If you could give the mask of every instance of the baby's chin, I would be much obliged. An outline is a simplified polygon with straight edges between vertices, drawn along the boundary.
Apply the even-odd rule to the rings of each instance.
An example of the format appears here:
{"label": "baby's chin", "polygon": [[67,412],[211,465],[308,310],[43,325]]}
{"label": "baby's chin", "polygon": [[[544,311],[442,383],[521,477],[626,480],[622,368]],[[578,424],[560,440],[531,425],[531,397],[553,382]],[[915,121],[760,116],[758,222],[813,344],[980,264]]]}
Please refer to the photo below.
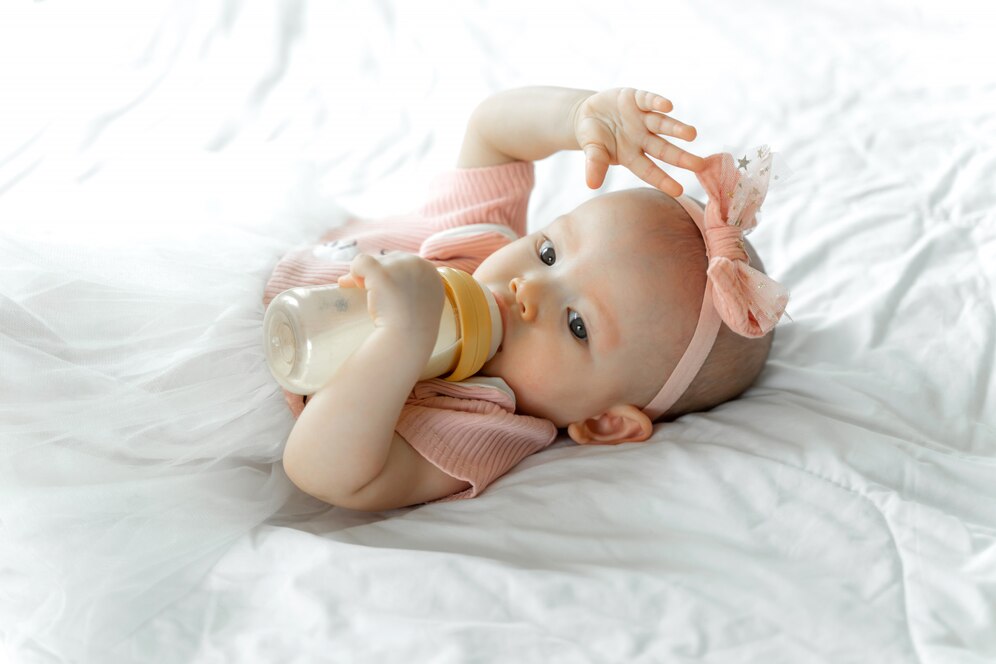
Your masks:
{"label": "baby's chin", "polygon": [[478,372],[480,375],[505,379],[503,372],[503,359],[501,353],[501,346],[500,346],[494,357],[487,361]]}
{"label": "baby's chin", "polygon": [[502,379],[509,387],[515,396],[517,414],[553,419],[544,409],[535,407],[525,390],[518,384],[514,377],[515,372],[508,366],[508,358],[502,356],[500,349],[494,357],[485,364],[478,373],[478,375]]}

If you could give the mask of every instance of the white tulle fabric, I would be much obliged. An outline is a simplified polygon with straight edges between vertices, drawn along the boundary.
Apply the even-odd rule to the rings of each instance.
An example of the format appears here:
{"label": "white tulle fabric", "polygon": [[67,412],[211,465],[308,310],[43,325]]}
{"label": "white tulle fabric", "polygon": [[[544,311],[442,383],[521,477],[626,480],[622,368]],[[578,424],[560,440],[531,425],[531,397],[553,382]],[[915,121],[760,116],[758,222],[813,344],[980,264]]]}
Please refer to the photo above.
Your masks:
{"label": "white tulle fabric", "polygon": [[41,233],[31,239],[0,233],[0,497],[0,621],[15,640],[31,638],[23,647],[48,657],[89,661],[191,588],[235,539],[277,512],[295,491],[278,462],[292,422],[280,391],[265,366],[261,342],[262,290],[274,262],[294,243],[291,238],[231,227],[189,229],[142,239],[77,237]]}

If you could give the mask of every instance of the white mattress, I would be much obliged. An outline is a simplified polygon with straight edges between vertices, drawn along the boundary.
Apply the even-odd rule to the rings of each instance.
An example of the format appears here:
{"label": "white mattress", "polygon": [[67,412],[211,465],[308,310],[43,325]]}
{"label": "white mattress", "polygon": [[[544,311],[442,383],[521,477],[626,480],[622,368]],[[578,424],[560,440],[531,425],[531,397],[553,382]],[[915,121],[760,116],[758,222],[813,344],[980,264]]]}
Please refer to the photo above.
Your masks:
{"label": "white mattress", "polygon": [[[996,186],[996,70],[992,65],[996,7],[964,0],[843,3],[605,2],[212,2],[25,3],[0,9],[0,636],[0,658],[16,662],[996,662]],[[262,282],[280,254],[340,220],[343,207],[370,216],[410,209],[431,177],[454,163],[469,110],[491,91],[527,84],[647,87],[675,100],[675,116],[698,126],[697,154],[768,143],[788,162],[793,175],[769,193],[754,242],[771,274],[793,292],[766,371],[743,398],[657,428],[651,442],[601,449],[560,442],[523,463],[476,499],[374,514],[327,508],[295,492],[275,461],[292,421],[259,360]],[[587,198],[580,155],[565,153],[541,163],[529,214],[535,228]],[[639,184],[615,170],[606,191]],[[701,193],[691,175],[675,174],[692,195]]]}

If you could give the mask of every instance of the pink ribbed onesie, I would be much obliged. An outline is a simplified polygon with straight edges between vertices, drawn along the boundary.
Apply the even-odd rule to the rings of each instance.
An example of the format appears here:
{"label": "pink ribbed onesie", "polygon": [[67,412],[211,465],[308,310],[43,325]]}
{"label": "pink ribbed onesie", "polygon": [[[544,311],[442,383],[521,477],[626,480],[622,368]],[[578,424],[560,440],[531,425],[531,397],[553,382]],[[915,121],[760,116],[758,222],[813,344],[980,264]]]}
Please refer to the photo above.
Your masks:
{"label": "pink ribbed onesie", "polygon": [[[281,291],[297,286],[335,283],[339,276],[348,274],[350,260],[358,253],[377,255],[395,250],[415,253],[438,265],[458,268],[472,273],[488,255],[526,233],[526,210],[534,180],[532,163],[516,162],[492,167],[456,170],[440,175],[431,185],[427,202],[415,213],[374,221],[353,220],[321,237],[320,244],[292,250],[277,264],[264,290],[265,306]],[[424,457],[451,476],[471,483],[472,487],[443,500],[473,497],[527,456],[547,447],[556,437],[556,428],[550,420],[515,414],[515,399],[509,387],[499,378],[476,377],[457,383],[435,379],[416,383],[405,404],[395,430]],[[302,396],[284,392],[293,414],[298,418],[306,403]]]}

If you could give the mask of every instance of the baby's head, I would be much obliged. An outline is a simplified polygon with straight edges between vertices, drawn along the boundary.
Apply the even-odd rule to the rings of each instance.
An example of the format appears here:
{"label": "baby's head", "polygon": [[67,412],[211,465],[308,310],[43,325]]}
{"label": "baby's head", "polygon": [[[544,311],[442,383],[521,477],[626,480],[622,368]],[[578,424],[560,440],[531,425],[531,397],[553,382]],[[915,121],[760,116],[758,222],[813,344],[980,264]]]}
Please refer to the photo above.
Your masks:
{"label": "baby's head", "polygon": [[[695,331],[705,291],[707,259],[703,237],[687,211],[675,199],[654,189],[641,188],[597,196],[539,230],[491,254],[473,275],[496,294],[505,319],[505,334],[498,352],[480,373],[502,377],[515,392],[519,412],[550,419],[579,443],[610,443],[645,439],[652,433],[652,420],[642,410],[658,392],[683,355]],[[773,334],[755,338],[742,337],[723,325],[699,373],[661,420],[709,408],[733,398],[749,387],[761,370],[768,354]],[[760,262],[748,244],[751,266],[761,270]]]}

